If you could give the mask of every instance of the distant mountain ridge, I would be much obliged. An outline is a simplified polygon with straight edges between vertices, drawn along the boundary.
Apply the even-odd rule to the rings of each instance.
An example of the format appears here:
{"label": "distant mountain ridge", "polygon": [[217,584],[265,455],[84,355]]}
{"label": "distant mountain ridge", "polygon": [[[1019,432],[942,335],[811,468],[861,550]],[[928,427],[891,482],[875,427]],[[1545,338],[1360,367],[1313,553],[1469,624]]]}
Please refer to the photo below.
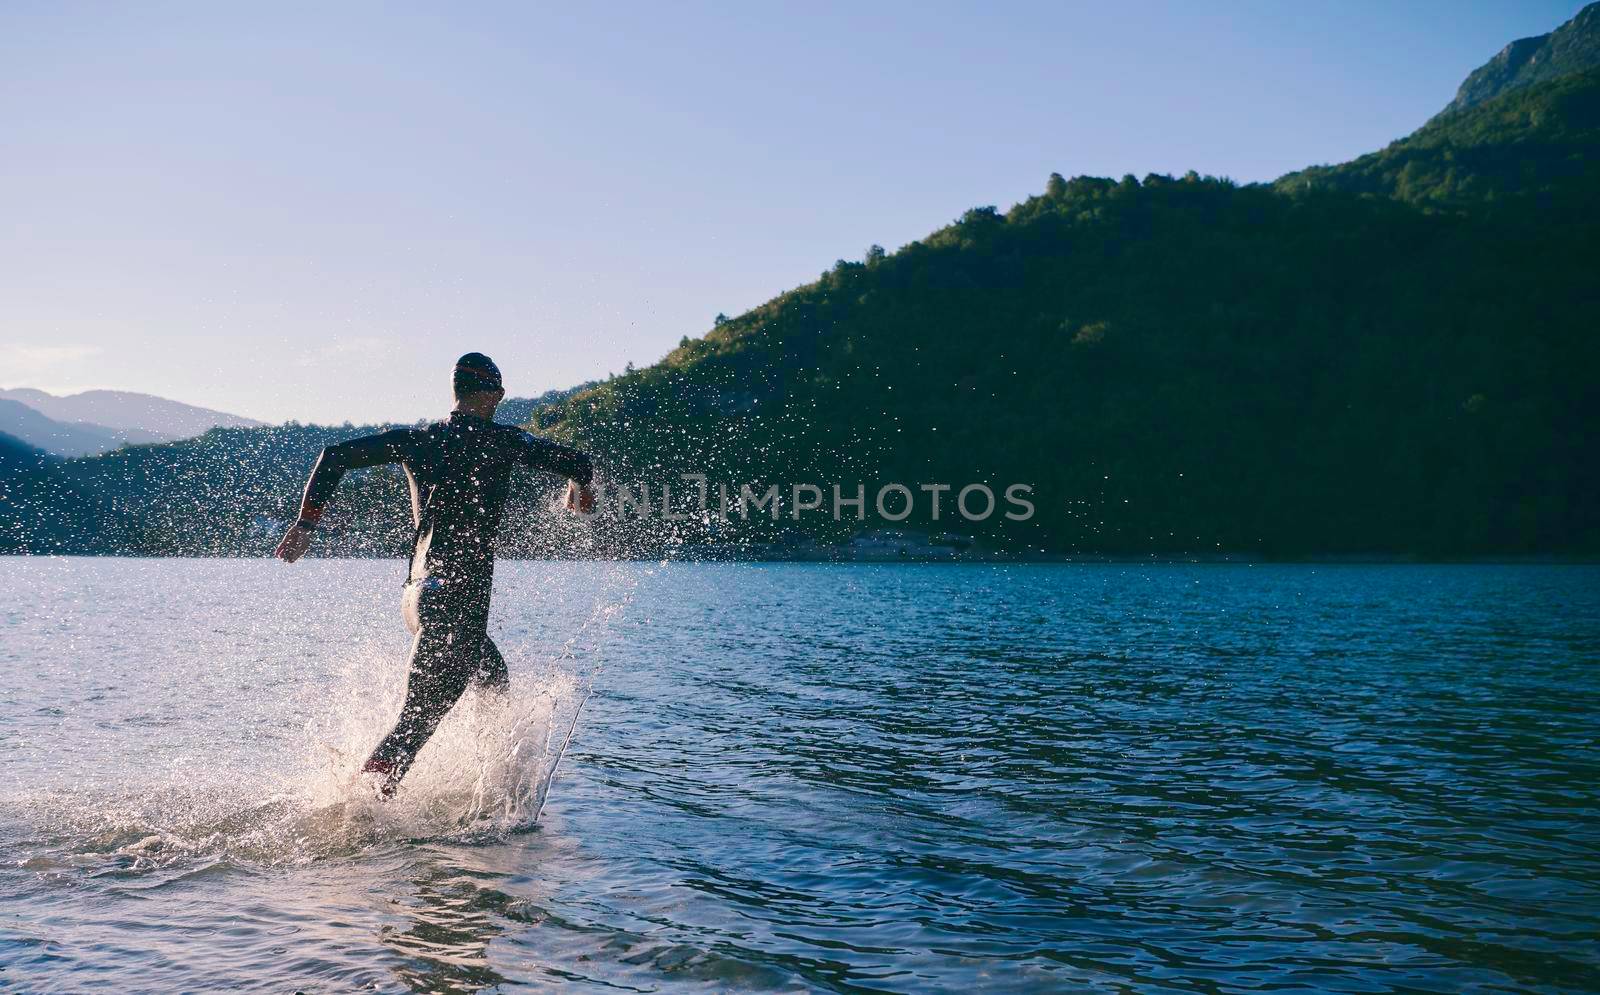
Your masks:
{"label": "distant mountain ridge", "polygon": [[169,442],[195,437],[215,427],[260,427],[264,422],[138,392],[93,390],[64,396],[26,387],[0,390],[0,430],[56,455],[76,456],[100,454],[124,444]]}
{"label": "distant mountain ridge", "polygon": [[1434,120],[1462,111],[1513,90],[1600,66],[1600,1],[1588,5],[1570,20],[1550,33],[1511,42],[1487,63],[1475,70],[1463,81],[1454,99]]}
{"label": "distant mountain ridge", "polygon": [[137,431],[170,439],[192,437],[214,427],[258,427],[266,423],[257,420],[139,392],[108,390],[91,390],[69,395],[56,395],[33,388],[0,389],[0,398],[19,401],[58,421],[84,421],[123,431]]}
{"label": "distant mountain ridge", "polygon": [[0,432],[0,471],[8,471],[20,468],[25,469],[35,468],[51,458],[49,454],[8,433]]}
{"label": "distant mountain ridge", "polygon": [[589,381],[569,388],[548,390],[535,397],[529,398],[506,398],[499,406],[496,412],[496,420],[510,424],[525,425],[535,419],[535,413],[541,409],[549,408],[581,392],[592,388],[598,385],[598,381]]}
{"label": "distant mountain ridge", "polygon": [[151,438],[130,440],[108,427],[86,423],[58,421],[19,401],[0,397],[0,432],[29,446],[55,455],[72,457],[99,454],[117,448],[129,441],[162,441]]}
{"label": "distant mountain ridge", "polygon": [[[0,389],[0,435],[50,455],[70,458],[103,454],[128,444],[136,445],[177,442],[201,436],[215,428],[269,428],[260,421],[140,393],[98,390],[60,397],[34,388]],[[597,385],[593,381],[565,389],[551,390],[533,398],[506,398],[496,415],[501,422],[526,425],[537,411]]]}

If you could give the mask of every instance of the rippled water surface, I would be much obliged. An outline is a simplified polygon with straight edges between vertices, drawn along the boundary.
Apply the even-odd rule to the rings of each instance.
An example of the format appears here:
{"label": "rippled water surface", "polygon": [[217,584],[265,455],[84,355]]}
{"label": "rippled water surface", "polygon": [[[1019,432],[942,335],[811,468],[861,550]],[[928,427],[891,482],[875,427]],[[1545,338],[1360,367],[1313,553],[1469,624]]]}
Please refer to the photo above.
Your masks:
{"label": "rippled water surface", "polygon": [[[1600,570],[1586,567],[936,566],[501,564],[493,629],[515,674],[510,701],[463,699],[392,804],[378,804],[350,774],[397,709],[405,647],[395,563],[1,559],[0,633],[0,989],[24,991],[467,991],[545,989],[848,991],[1585,991],[1600,986]],[[533,823],[554,757],[591,675],[594,683],[540,819]]]}

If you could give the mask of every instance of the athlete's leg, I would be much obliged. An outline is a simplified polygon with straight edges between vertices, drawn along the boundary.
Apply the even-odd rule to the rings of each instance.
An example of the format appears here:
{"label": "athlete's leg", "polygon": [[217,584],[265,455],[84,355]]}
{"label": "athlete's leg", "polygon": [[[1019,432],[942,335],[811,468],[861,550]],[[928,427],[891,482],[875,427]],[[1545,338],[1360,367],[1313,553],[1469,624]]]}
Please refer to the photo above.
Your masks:
{"label": "athlete's leg", "polygon": [[449,632],[439,625],[425,625],[414,640],[410,663],[405,700],[396,723],[375,750],[362,769],[386,775],[386,795],[401,780],[443,718],[464,692],[470,671],[460,660],[461,654],[452,647]]}
{"label": "athlete's leg", "polygon": [[509,690],[509,673],[504,658],[490,637],[484,636],[481,663],[473,679],[474,684],[481,689],[504,693]]}

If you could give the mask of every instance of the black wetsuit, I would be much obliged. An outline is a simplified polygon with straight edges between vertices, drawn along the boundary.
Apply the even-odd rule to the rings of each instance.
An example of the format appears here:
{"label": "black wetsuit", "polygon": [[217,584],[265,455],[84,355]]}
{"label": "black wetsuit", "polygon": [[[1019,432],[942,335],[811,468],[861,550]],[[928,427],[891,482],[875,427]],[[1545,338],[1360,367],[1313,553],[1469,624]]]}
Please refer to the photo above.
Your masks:
{"label": "black wetsuit", "polygon": [[365,769],[387,773],[391,784],[401,779],[442,719],[474,680],[488,687],[506,687],[508,677],[504,660],[487,634],[496,537],[507,495],[511,470],[519,464],[556,473],[588,486],[593,475],[588,455],[511,427],[456,411],[448,420],[417,429],[397,429],[325,447],[306,486],[301,517],[316,520],[347,469],[401,463],[410,482],[415,533],[402,610],[414,635],[405,702],[397,723],[372,754]]}

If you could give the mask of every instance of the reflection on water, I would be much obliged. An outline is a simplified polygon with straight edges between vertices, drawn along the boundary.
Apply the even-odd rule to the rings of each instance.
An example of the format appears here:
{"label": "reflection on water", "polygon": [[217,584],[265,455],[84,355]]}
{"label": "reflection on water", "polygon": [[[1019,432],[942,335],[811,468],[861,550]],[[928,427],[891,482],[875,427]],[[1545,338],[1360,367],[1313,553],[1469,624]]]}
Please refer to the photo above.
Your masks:
{"label": "reflection on water", "polygon": [[396,901],[408,924],[403,928],[384,926],[378,932],[384,945],[407,959],[395,974],[414,991],[432,993],[476,992],[507,980],[491,968],[488,957],[489,940],[503,931],[496,923],[504,921],[515,902],[494,887],[504,876],[475,861],[464,860],[465,854],[458,852],[450,862],[428,860],[410,878],[410,898]]}
{"label": "reflection on water", "polygon": [[[17,596],[0,617],[0,654],[13,677],[0,691],[0,980],[20,990],[465,992],[559,987],[564,990],[981,991],[1570,991],[1591,988],[1600,964],[1600,788],[1600,570],[1556,567],[1030,567],[505,565],[494,625],[516,681],[509,706],[466,698],[391,805],[378,804],[349,775],[398,707],[405,636],[394,614],[390,564],[322,562],[292,575],[263,562],[6,561],[0,573]],[[587,672],[604,665],[541,825],[528,822]]]}

